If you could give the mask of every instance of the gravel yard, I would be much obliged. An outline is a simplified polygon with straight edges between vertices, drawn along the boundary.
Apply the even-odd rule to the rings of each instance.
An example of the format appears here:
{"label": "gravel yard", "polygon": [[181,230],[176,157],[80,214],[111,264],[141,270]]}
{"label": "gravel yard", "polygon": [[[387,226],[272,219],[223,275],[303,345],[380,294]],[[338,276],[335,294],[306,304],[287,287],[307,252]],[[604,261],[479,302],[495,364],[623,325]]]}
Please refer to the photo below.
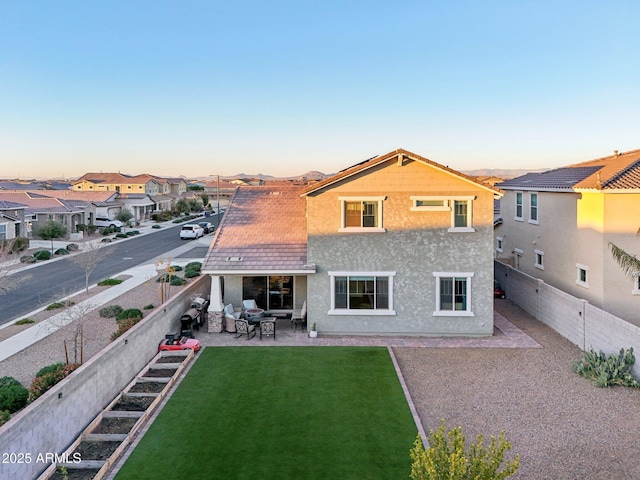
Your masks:
{"label": "gravel yard", "polygon": [[431,348],[393,349],[425,429],[437,429],[441,419],[445,419],[448,427],[461,426],[468,439],[473,440],[481,432],[485,437],[503,430],[512,447],[511,453],[520,453],[520,467],[514,479],[530,480],[591,479],[621,480],[640,479],[639,447],[637,440],[640,429],[640,391],[624,387],[596,388],[587,380],[572,372],[572,362],[580,358],[581,350],[506,300],[498,300],[496,310],[542,345],[542,349],[463,349]]}

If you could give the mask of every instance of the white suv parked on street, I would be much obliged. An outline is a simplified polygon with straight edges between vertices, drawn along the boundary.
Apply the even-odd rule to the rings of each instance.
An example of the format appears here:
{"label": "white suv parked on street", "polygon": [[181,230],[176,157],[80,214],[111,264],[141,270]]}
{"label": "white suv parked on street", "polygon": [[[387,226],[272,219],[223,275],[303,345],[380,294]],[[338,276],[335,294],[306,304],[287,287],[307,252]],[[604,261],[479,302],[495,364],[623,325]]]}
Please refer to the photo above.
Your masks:
{"label": "white suv parked on street", "polygon": [[200,225],[196,224],[186,224],[181,227],[180,233],[180,239],[196,239],[204,236],[204,230]]}
{"label": "white suv parked on street", "polygon": [[123,224],[121,221],[115,220],[105,217],[96,217],[94,223],[95,226],[100,227],[110,227],[114,228],[115,227],[119,228],[123,226]]}

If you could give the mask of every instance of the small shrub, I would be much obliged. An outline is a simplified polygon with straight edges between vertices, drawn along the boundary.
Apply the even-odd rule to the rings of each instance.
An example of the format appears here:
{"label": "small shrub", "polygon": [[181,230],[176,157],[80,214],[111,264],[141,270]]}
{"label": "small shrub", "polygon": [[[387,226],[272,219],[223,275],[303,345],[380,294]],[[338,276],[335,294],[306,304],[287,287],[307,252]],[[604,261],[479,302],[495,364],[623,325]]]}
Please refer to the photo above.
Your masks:
{"label": "small shrub", "polygon": [[135,319],[140,320],[143,316],[143,315],[142,311],[138,309],[132,308],[133,309],[128,309],[121,312],[116,316],[116,320],[119,322],[129,319]]}
{"label": "small shrub", "polygon": [[65,364],[61,362],[53,364],[41,368],[36,374],[35,377],[40,377],[61,370],[64,366]]}
{"label": "small shrub", "polygon": [[187,278],[191,278],[196,277],[201,275],[201,274],[200,270],[186,270],[184,274],[184,277]]}
{"label": "small shrub", "polygon": [[122,233],[118,233],[114,236],[117,238],[127,238],[127,234]]}
{"label": "small shrub", "polygon": [[148,310],[154,309],[156,307],[152,304],[149,304],[145,306],[144,305],[143,309]]}
{"label": "small shrub", "polygon": [[79,364],[55,364],[45,368],[51,367],[51,370],[37,377],[33,380],[29,389],[29,401],[33,401],[43,394],[52,387],[80,366]]}
{"label": "small shrub", "polygon": [[110,235],[113,231],[111,228],[107,227],[100,230],[100,234],[104,236]]}
{"label": "small shrub", "polygon": [[111,278],[109,278],[98,282],[97,286],[112,286],[117,285],[123,282],[123,280]]}
{"label": "small shrub", "polygon": [[108,243],[112,242],[112,239],[110,238],[103,238],[101,241],[101,242]]}
{"label": "small shrub", "polygon": [[67,308],[74,305],[76,303],[70,300],[66,300],[59,302],[55,302],[47,306],[45,310],[49,310],[48,311],[57,309],[66,308]]}
{"label": "small shrub", "polygon": [[1,426],[9,421],[11,415],[9,411],[4,410],[0,410],[0,426]]}
{"label": "small shrub", "polygon": [[640,388],[640,382],[635,378],[631,372],[631,368],[635,362],[635,357],[633,353],[633,347],[628,350],[620,349],[618,354],[611,354],[607,356],[601,351],[597,354],[593,349],[588,352],[584,352],[581,359],[573,364],[573,368],[576,373],[592,381],[593,384],[598,387],[606,387],[616,385],[621,385],[636,388]]}
{"label": "small shrub", "polygon": [[[488,448],[483,445],[483,436],[478,434],[477,443],[466,448],[465,443],[466,439],[460,427],[455,428],[446,433],[444,419],[440,427],[435,433],[432,429],[428,436],[428,442],[429,448],[425,450],[422,440],[418,435],[410,452],[412,463],[410,476],[411,480],[502,480],[516,473],[519,465],[519,455],[512,461],[505,461],[505,453],[512,448],[510,443],[504,439],[504,432],[500,432],[498,439],[491,435],[491,441]],[[498,471],[503,463],[505,463],[503,470]]]}
{"label": "small shrub", "polygon": [[183,270],[183,268],[181,266],[177,265],[173,265],[170,267],[174,272],[178,272]]}
{"label": "small shrub", "polygon": [[54,253],[54,255],[67,255],[70,253],[67,249],[63,248],[58,248]]}
{"label": "small shrub", "polygon": [[150,228],[156,229],[160,229],[162,227],[159,225],[155,224]]}
{"label": "small shrub", "polygon": [[0,410],[4,410],[13,413],[23,408],[27,403],[29,395],[29,391],[17,380],[12,377],[6,376],[1,378],[0,379]]}
{"label": "small shrub", "polygon": [[37,251],[32,255],[37,259],[35,260],[44,261],[49,260],[51,257],[51,252],[47,250],[42,250],[38,251]]}
{"label": "small shrub", "polygon": [[35,321],[29,318],[24,318],[15,322],[15,325],[22,325],[35,323]]}
{"label": "small shrub", "polygon": [[79,246],[77,244],[73,243],[70,244],[66,246],[66,250],[70,252],[78,251],[79,250]]}
{"label": "small shrub", "polygon": [[164,283],[169,282],[172,276],[168,273],[162,273],[164,274],[160,274],[156,280],[156,282],[160,283]]}
{"label": "small shrub", "polygon": [[170,285],[175,286],[181,286],[186,284],[187,282],[188,281],[183,278],[178,276],[174,276],[171,278]]}
{"label": "small shrub", "polygon": [[85,224],[77,224],[76,226],[76,230],[79,232],[83,232],[87,230],[87,225]]}
{"label": "small shrub", "polygon": [[134,236],[139,234],[141,233],[137,230],[131,230],[126,233],[127,236]]}
{"label": "small shrub", "polygon": [[122,314],[123,309],[121,306],[117,305],[112,305],[110,306],[104,307],[99,310],[99,313],[100,317],[107,318],[112,318],[117,317],[121,312]]}
{"label": "small shrub", "polygon": [[202,263],[200,262],[190,262],[185,266],[185,270],[196,270],[200,271],[202,266]]}
{"label": "small shrub", "polygon": [[123,320],[118,323],[118,329],[112,333],[111,338],[112,341],[116,339],[130,329],[140,321],[141,317],[139,318],[128,318]]}
{"label": "small shrub", "polygon": [[20,262],[23,263],[32,264],[37,262],[36,258],[32,255],[25,255],[20,257]]}

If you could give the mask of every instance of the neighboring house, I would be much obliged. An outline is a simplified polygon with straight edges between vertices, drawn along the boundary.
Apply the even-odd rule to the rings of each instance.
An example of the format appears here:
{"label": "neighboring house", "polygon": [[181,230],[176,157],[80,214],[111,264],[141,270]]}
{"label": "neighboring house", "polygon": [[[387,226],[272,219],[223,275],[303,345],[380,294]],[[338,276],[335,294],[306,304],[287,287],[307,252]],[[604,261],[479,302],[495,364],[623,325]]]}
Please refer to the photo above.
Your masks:
{"label": "neighboring house", "polygon": [[637,235],[640,224],[640,149],[560,168],[541,173],[530,173],[496,185],[505,191],[501,204],[501,224],[497,226],[495,250],[497,258],[572,295],[588,300],[592,304],[613,314],[632,321],[640,320],[640,283],[638,277],[631,279],[624,275],[610,253],[609,242],[613,243],[633,254],[640,255],[640,239]]}
{"label": "neighboring house", "polygon": [[83,209],[83,217],[77,222],[93,226],[95,218],[101,217],[115,218],[119,213],[123,206],[119,199],[119,194],[114,191],[87,191],[66,190],[62,191],[37,191],[39,195],[55,198],[66,201],[67,205],[71,205]]}
{"label": "neighboring house", "polygon": [[27,235],[27,231],[25,219],[25,210],[29,207],[26,205],[10,201],[6,201],[0,200],[0,241],[5,240],[11,240],[18,237]]}
{"label": "neighboring house", "polygon": [[13,202],[23,204],[27,206],[24,212],[25,217],[26,231],[22,230],[21,235],[30,238],[33,230],[40,224],[44,224],[50,220],[56,221],[66,226],[69,233],[76,231],[76,226],[80,223],[84,223],[84,208],[71,201],[63,199],[46,196],[43,191],[0,191],[0,201]]}
{"label": "neighboring house", "polygon": [[[493,334],[493,199],[500,193],[497,189],[476,182],[461,173],[404,150],[397,150],[346,169],[331,177],[307,187],[239,187],[216,235],[203,266],[203,272],[212,275],[212,310],[219,311],[225,302],[239,307],[242,299],[254,298],[259,307],[276,314],[289,313],[307,300],[308,325],[316,323],[319,331],[328,334],[440,335],[486,336]],[[220,296],[222,282],[224,286],[224,302]]]}

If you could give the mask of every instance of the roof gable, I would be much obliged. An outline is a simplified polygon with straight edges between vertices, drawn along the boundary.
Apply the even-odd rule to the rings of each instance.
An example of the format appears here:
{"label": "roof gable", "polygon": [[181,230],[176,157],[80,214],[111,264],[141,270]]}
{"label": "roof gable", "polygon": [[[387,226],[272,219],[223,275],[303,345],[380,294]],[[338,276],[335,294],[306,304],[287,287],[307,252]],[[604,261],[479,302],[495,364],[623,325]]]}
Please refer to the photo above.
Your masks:
{"label": "roof gable", "polygon": [[496,194],[500,194],[499,189],[479,182],[473,178],[453,169],[403,149],[398,149],[382,156],[369,159],[347,168],[328,178],[319,182],[315,183],[301,191],[301,195],[307,195],[331,188],[339,182],[350,181],[350,178],[357,175],[366,174],[368,170],[381,166],[385,163],[396,163],[400,164],[407,159],[415,161],[457,178],[474,186]]}

